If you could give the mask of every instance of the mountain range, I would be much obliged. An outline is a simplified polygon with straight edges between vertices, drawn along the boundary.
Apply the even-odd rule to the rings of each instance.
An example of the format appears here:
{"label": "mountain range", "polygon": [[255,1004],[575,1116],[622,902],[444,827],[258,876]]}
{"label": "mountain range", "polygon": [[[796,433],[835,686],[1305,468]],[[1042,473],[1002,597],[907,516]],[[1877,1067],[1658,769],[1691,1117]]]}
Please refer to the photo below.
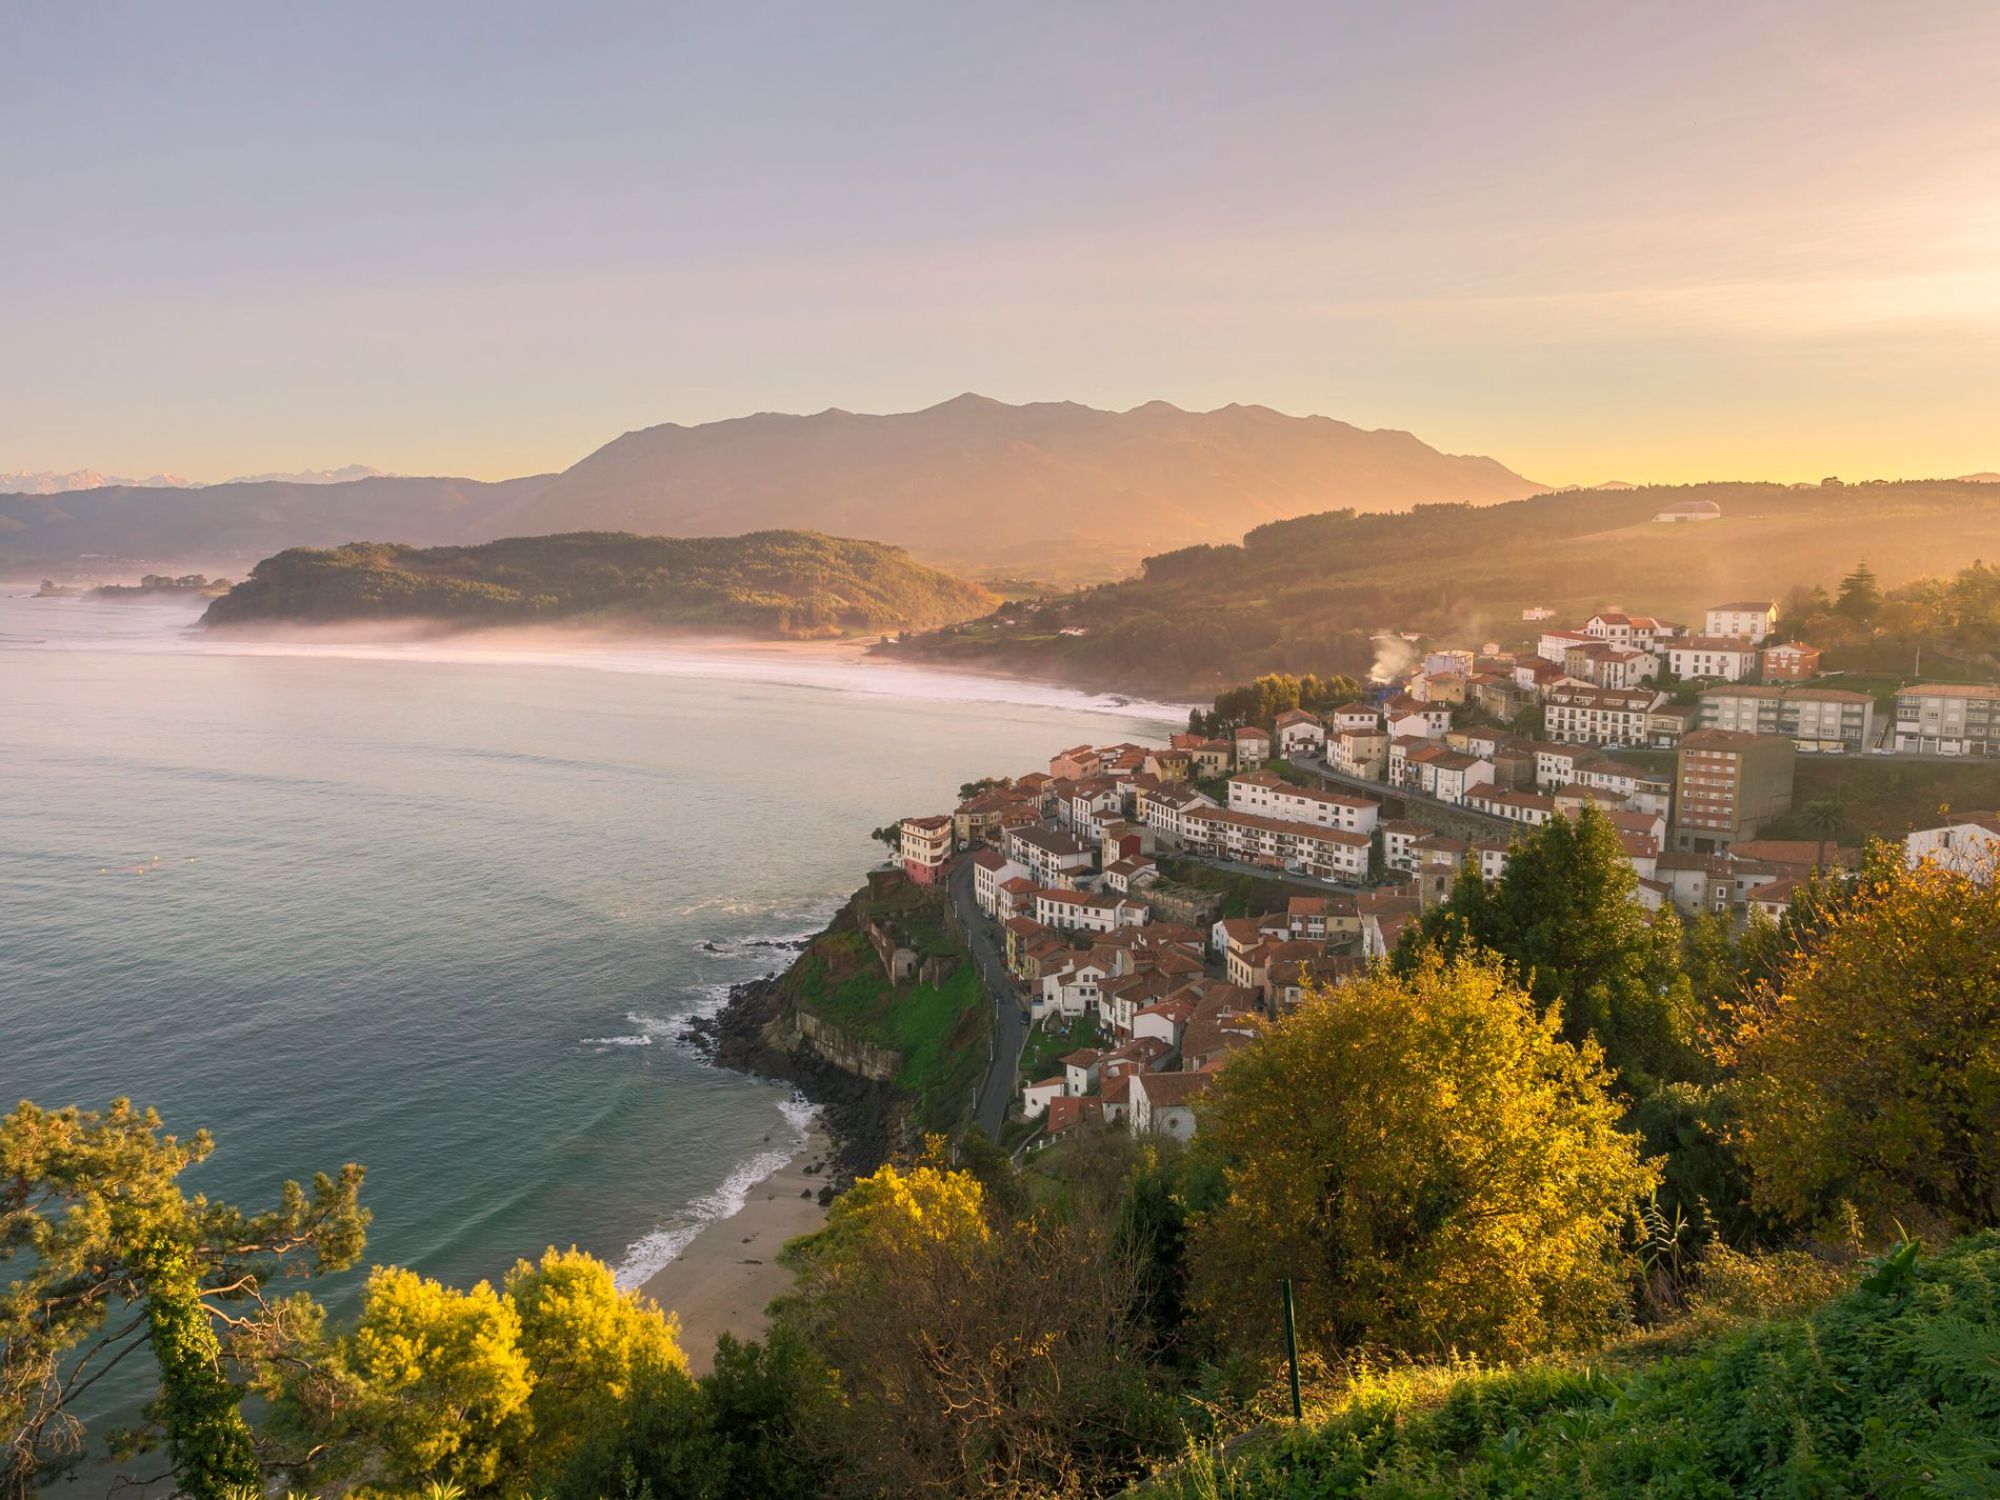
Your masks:
{"label": "mountain range", "polygon": [[[142,480],[110,476],[88,468],[65,472],[52,471],[0,473],[0,494],[54,495],[107,488],[151,488],[182,489],[206,487],[202,482],[163,472]],[[384,471],[366,465],[350,464],[339,468],[238,476],[225,483],[242,484],[277,482],[308,484],[331,484],[382,476]]]}
{"label": "mountain range", "polygon": [[1446,454],[1399,430],[1367,430],[1321,416],[1293,417],[1256,405],[1193,413],[1160,401],[1117,413],[1065,402],[1012,405],[969,394],[920,411],[880,416],[830,410],[807,416],[767,413],[693,426],[666,424],[621,435],[563,472],[492,483],[456,478],[369,477],[333,484],[262,478],[185,490],[120,484],[52,494],[0,495],[0,561],[52,563],[86,556],[228,564],[296,546],[330,546],[368,536],[427,546],[586,529],[697,537],[790,527],[882,540],[957,569],[1067,581],[1111,576],[1151,554],[1201,542],[1227,543],[1272,520],[1336,508],[1373,512],[1443,501],[1488,504],[1536,493],[1543,487],[1487,457]]}

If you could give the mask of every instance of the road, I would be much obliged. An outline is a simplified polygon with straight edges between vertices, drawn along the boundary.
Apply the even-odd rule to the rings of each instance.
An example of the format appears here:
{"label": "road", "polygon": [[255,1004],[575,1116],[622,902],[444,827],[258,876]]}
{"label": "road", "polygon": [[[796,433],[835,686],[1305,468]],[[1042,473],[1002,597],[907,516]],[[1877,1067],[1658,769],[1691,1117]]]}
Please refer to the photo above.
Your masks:
{"label": "road", "polygon": [[961,860],[948,881],[950,900],[994,1007],[993,1057],[975,1103],[974,1121],[991,1137],[998,1141],[1009,1104],[1013,1097],[1015,1076],[1027,1029],[1016,986],[1008,972],[994,926],[977,907],[973,883],[974,870],[970,860]]}

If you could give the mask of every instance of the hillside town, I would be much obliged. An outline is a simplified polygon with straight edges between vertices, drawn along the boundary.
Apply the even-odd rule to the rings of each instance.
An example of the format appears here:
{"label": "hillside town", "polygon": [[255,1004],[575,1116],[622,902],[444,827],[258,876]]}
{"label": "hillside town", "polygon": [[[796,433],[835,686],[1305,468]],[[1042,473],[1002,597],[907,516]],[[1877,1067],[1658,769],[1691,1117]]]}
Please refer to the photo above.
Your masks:
{"label": "hillside town", "polygon": [[[1196,1129],[1193,1105],[1263,1018],[1284,1014],[1310,988],[1337,987],[1394,951],[1405,928],[1464,877],[1499,878],[1519,838],[1590,807],[1608,821],[1633,872],[1632,898],[1647,910],[1778,920],[1806,880],[1852,873],[1861,853],[1826,839],[1760,836],[1791,811],[1799,755],[2000,756],[2000,687],[1936,683],[1899,689],[1882,723],[1876,698],[1829,682],[1812,645],[1776,639],[1777,606],[1756,600],[1711,607],[1698,632],[1654,617],[1602,610],[1572,628],[1549,628],[1547,609],[1522,611],[1539,632],[1525,649],[1430,650],[1324,711],[1295,708],[1215,733],[1175,733],[1165,745],[1074,745],[1025,773],[976,784],[952,812],[903,818],[894,833],[902,873],[919,886],[951,885],[964,921],[989,924],[1031,1030],[1022,1057],[1017,1113],[1046,1142],[1089,1120],[1183,1138]],[[1983,869],[2000,859],[2000,814],[1971,812],[1907,834],[1908,858]],[[1191,870],[1254,876],[1271,900],[1264,913],[1224,914],[1218,884],[1188,877]]]}

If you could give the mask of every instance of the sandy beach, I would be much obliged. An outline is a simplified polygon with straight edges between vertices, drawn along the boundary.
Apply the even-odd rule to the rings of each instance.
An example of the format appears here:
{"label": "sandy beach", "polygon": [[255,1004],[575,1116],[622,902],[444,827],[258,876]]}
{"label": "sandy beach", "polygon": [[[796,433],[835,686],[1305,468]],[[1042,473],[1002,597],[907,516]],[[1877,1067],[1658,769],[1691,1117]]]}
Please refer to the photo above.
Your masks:
{"label": "sandy beach", "polygon": [[[813,1128],[801,1152],[753,1189],[741,1210],[707,1225],[674,1260],[643,1284],[643,1291],[664,1309],[679,1314],[683,1346],[694,1374],[710,1370],[717,1338],[724,1331],[745,1339],[759,1337],[768,1326],[767,1305],[790,1289],[794,1275],[777,1261],[785,1242],[819,1228],[827,1214],[818,1202],[819,1190],[826,1184],[830,1142],[822,1129]],[[816,1162],[823,1170],[809,1174],[805,1169]]]}

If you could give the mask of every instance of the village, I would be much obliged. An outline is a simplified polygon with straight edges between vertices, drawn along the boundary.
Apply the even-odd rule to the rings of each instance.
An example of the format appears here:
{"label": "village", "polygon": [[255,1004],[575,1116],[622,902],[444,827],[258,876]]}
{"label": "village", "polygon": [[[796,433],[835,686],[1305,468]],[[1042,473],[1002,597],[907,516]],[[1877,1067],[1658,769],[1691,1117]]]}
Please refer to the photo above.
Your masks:
{"label": "village", "polygon": [[[1861,854],[1824,838],[1759,837],[1791,811],[1798,755],[2000,756],[2000,686],[1932,683],[1896,691],[1893,718],[1879,724],[1877,699],[1822,678],[1818,649],[1776,637],[1777,605],[1753,600],[1712,606],[1699,633],[1652,617],[1602,610],[1573,628],[1551,628],[1548,608],[1521,611],[1534,636],[1523,649],[1408,649],[1408,667],[1319,712],[1298,707],[1215,734],[1175,733],[1166,745],[1073,746],[1028,773],[981,783],[952,812],[904,818],[895,830],[901,872],[919,886],[951,885],[967,922],[988,924],[1015,992],[994,994],[1006,1038],[1009,1006],[1031,1025],[1020,1051],[1016,1119],[1041,1144],[1090,1121],[1185,1139],[1196,1130],[1193,1105],[1263,1018],[1285,1014],[1309,988],[1335,988],[1395,950],[1404,929],[1469,870],[1489,881],[1503,874],[1517,838],[1590,806],[1608,821],[1633,872],[1632,898],[1647,910],[1777,920],[1814,873],[1852,874]],[[1905,835],[1908,856],[1973,867],[2000,859],[2000,815],[1967,811]],[[1254,873],[1285,893],[1263,914],[1223,915],[1218,889],[1172,875],[1190,868]]]}

